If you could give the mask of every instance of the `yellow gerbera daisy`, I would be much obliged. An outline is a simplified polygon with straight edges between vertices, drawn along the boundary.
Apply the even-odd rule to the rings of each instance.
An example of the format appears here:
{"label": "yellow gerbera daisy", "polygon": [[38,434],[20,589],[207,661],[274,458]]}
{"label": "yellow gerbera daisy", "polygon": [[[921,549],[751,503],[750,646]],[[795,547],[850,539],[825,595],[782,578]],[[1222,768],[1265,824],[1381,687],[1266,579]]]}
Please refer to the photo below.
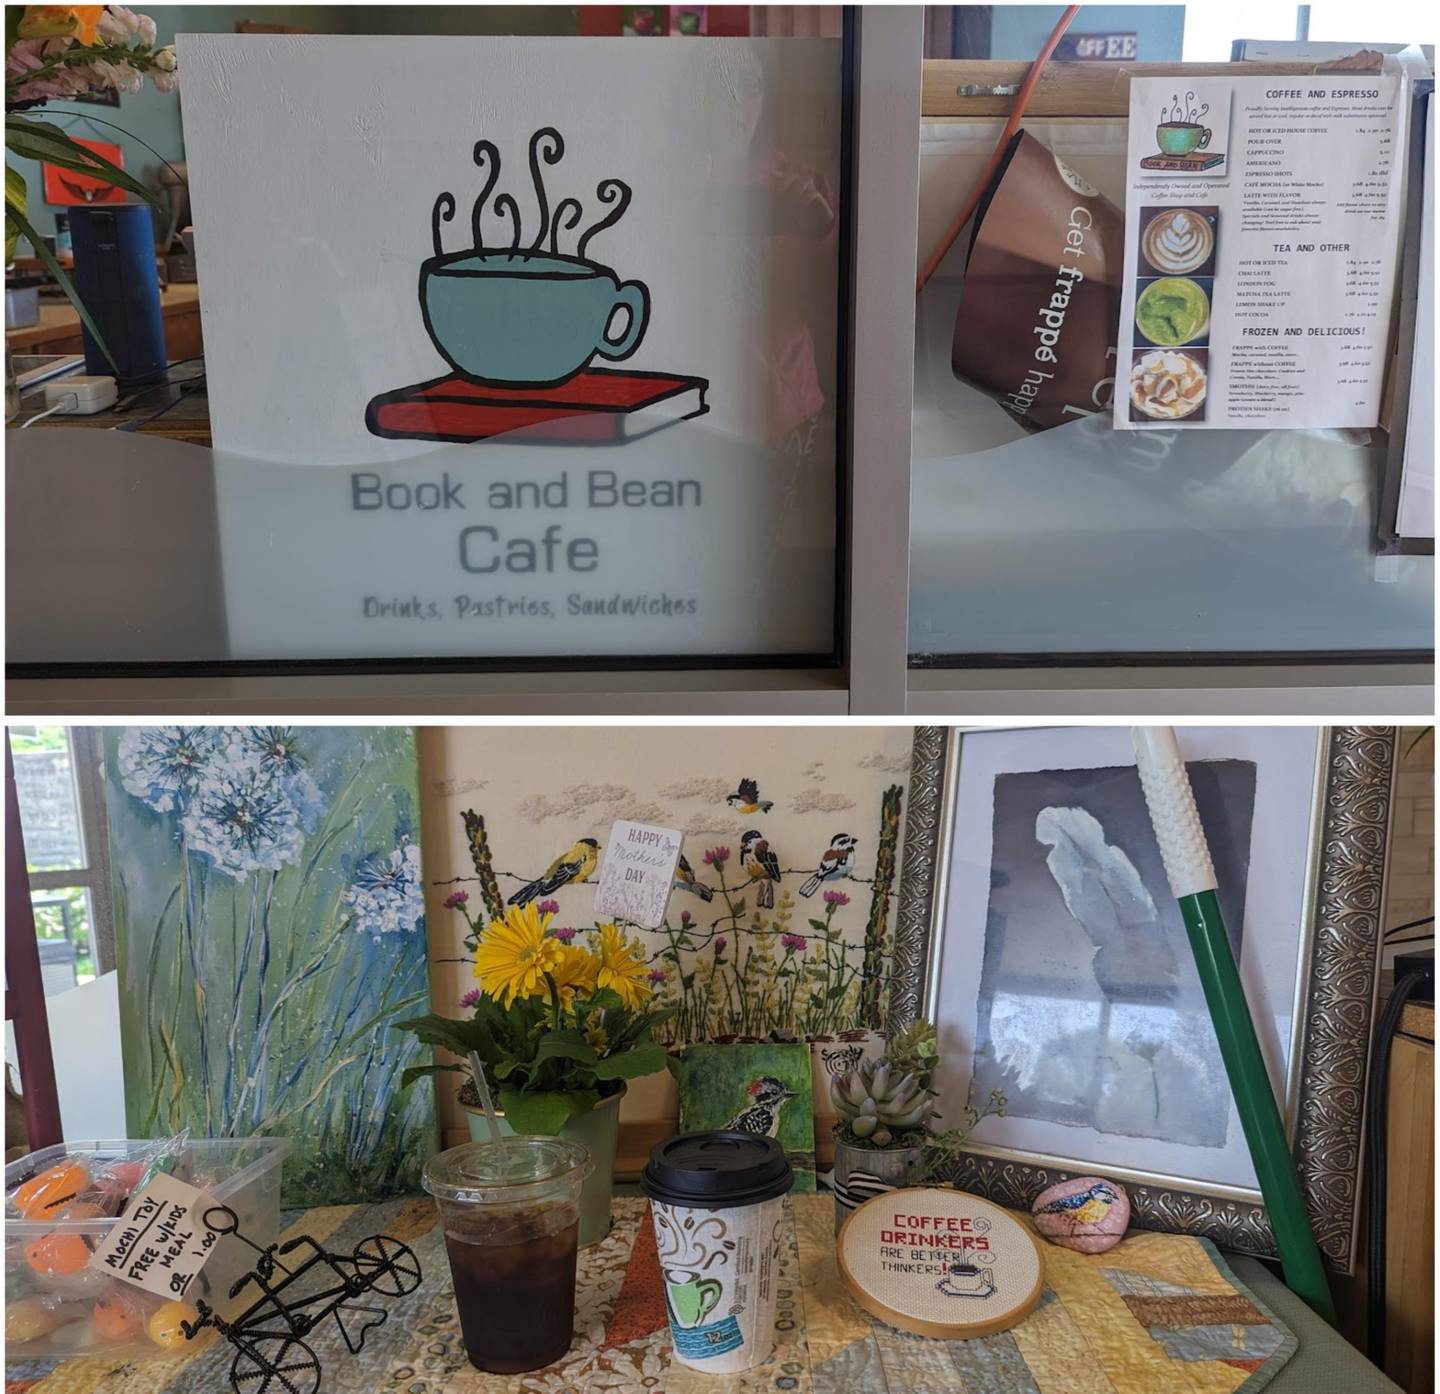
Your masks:
{"label": "yellow gerbera daisy", "polygon": [[570,1010],[576,996],[588,997],[594,994],[601,961],[593,954],[580,947],[561,943],[559,947],[559,957],[555,967],[550,970],[550,976],[555,985],[562,1010]]}
{"label": "yellow gerbera daisy", "polygon": [[652,995],[641,951],[625,937],[614,922],[598,926],[600,966],[597,979],[599,987],[613,989],[617,994],[626,1008],[635,1008],[644,1004]]}
{"label": "yellow gerbera daisy", "polygon": [[473,975],[480,979],[484,991],[508,1007],[519,997],[542,995],[547,992],[546,975],[554,972],[559,962],[561,943],[545,935],[550,916],[541,916],[532,903],[522,907],[509,906],[503,920],[492,920],[475,952]]}
{"label": "yellow gerbera daisy", "polygon": [[598,1010],[591,1012],[587,1018],[585,1026],[585,1035],[587,1042],[595,1051],[598,1056],[604,1057],[609,1049],[608,1038],[602,1024],[602,1014]]}

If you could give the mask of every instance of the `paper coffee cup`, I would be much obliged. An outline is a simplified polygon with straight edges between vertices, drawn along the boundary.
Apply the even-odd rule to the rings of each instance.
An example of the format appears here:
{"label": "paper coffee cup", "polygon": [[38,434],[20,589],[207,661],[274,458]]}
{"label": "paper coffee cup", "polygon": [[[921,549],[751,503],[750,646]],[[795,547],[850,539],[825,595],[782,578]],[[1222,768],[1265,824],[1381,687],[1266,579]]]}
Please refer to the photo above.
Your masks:
{"label": "paper coffee cup", "polygon": [[649,1198],[675,1359],[695,1369],[722,1375],[747,1370],[763,1362],[774,1349],[777,1290],[785,1220],[784,1199],[792,1183],[791,1168],[776,1140],[738,1132],[714,1131],[684,1134],[654,1147],[641,1184]]}
{"label": "paper coffee cup", "polygon": [[976,215],[953,336],[952,369],[955,375],[994,398],[1029,431],[1040,431],[1110,409],[1116,374],[1115,350],[1120,309],[1124,227],[1121,212],[1042,144],[1022,131],[1014,137]]}

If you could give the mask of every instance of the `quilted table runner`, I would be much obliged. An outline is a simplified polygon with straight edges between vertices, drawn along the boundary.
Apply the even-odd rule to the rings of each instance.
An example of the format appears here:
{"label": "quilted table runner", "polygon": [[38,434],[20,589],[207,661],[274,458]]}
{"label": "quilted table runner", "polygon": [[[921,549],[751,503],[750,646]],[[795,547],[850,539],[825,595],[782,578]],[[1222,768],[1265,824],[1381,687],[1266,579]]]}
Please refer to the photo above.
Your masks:
{"label": "quilted table runner", "polygon": [[[441,1233],[429,1198],[308,1210],[292,1220],[286,1235],[303,1233],[345,1253],[368,1234],[385,1233],[412,1247],[425,1275],[416,1291],[386,1300],[387,1321],[369,1330],[361,1353],[351,1356],[333,1319],[305,1337],[321,1364],[320,1394],[749,1394],[777,1390],[811,1394],[1151,1394],[1256,1394],[1296,1350],[1296,1339],[1232,1274],[1209,1241],[1140,1232],[1104,1255],[1084,1256],[1043,1243],[1046,1284],[1039,1307],[1019,1326],[997,1336],[967,1341],[935,1341],[902,1333],[867,1316],[841,1286],[834,1258],[832,1197],[824,1194],[791,1197],[792,1239],[783,1256],[774,1353],[766,1364],[738,1376],[707,1376],[672,1361],[653,1232],[644,1199],[617,1198],[611,1235],[581,1254],[574,1343],[563,1362],[523,1376],[483,1375],[465,1359]],[[222,1340],[181,1356],[130,1364],[93,1357],[7,1366],[6,1394],[225,1394],[236,1351]]]}

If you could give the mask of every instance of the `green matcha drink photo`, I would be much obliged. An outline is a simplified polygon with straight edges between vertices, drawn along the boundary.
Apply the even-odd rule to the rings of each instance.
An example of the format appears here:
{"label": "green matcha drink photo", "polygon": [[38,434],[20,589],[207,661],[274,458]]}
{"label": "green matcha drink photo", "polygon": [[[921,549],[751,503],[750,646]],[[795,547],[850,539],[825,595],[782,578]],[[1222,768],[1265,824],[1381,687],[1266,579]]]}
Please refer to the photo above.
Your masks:
{"label": "green matcha drink photo", "polygon": [[1137,299],[1135,314],[1137,329],[1153,344],[1164,346],[1178,346],[1190,343],[1204,336],[1209,327],[1210,305],[1205,289],[1196,281],[1190,278],[1168,277],[1156,280],[1146,287]]}

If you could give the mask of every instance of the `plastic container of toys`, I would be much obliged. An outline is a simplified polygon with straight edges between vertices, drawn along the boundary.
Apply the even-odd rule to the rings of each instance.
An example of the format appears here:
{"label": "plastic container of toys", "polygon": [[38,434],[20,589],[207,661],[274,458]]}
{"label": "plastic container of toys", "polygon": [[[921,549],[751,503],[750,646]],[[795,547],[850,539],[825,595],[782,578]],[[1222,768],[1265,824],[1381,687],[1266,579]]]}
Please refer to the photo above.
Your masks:
{"label": "plastic container of toys", "polygon": [[182,1303],[165,1301],[89,1266],[89,1256],[117,1222],[133,1189],[159,1155],[168,1173],[199,1188],[236,1213],[239,1233],[263,1248],[279,1236],[282,1162],[291,1147],[287,1138],[176,1139],[167,1156],[156,1140],[91,1140],[66,1142],[38,1150],[5,1167],[5,1361],[123,1353],[127,1360],[172,1354],[186,1344],[178,1322],[193,1315],[194,1300],[203,1297],[215,1307],[225,1301],[232,1283],[252,1267],[257,1254],[233,1235],[221,1239]]}

